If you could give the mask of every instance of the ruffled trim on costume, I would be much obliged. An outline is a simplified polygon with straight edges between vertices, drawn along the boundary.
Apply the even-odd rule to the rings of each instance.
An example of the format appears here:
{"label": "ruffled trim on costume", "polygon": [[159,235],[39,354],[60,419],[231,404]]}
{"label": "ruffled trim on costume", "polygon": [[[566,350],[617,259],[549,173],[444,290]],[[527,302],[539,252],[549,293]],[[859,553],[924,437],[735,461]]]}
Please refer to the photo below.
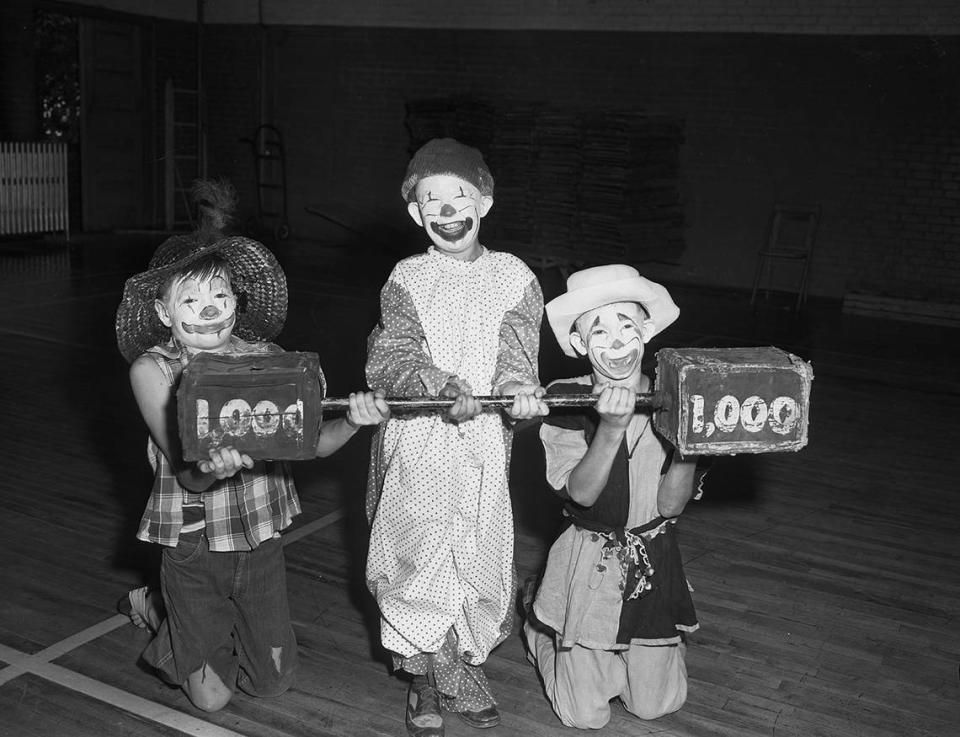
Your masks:
{"label": "ruffled trim on costume", "polygon": [[434,246],[429,247],[427,253],[428,257],[437,259],[443,270],[452,273],[468,274],[486,269],[488,258],[489,250],[485,247],[481,245],[481,253],[477,258],[471,261],[465,261],[448,256],[440,251]]}

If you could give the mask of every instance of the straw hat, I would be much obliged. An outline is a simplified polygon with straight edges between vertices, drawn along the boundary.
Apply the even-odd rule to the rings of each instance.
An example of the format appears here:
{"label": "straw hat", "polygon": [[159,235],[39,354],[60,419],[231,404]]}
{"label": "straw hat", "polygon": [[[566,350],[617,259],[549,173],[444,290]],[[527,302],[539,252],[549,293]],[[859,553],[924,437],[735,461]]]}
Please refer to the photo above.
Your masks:
{"label": "straw hat", "polygon": [[154,302],[171,277],[207,256],[218,254],[228,263],[231,271],[231,285],[237,298],[237,319],[233,333],[246,341],[270,341],[282,330],[286,317],[288,294],[284,272],[274,256],[264,245],[247,237],[229,236],[207,244],[193,236],[173,236],[165,241],[154,254],[147,270],[126,280],[122,301],[117,311],[115,324],[118,346],[126,361],[131,362],[148,349],[167,340],[171,330],[161,323],[155,311]]}
{"label": "straw hat", "polygon": [[567,291],[544,306],[551,327],[563,352],[569,356],[577,356],[570,343],[570,333],[578,317],[593,309],[616,302],[637,302],[645,308],[654,327],[651,338],[674,322],[679,314],[679,309],[663,286],[640,276],[635,268],[620,263],[589,268],[571,274],[567,280]]}

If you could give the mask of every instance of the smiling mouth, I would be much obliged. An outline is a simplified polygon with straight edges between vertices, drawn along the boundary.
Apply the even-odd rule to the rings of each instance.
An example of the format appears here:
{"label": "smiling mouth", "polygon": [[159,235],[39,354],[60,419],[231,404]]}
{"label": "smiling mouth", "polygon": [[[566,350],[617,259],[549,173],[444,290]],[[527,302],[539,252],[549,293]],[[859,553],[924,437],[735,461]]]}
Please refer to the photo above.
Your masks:
{"label": "smiling mouth", "polygon": [[616,372],[620,372],[630,368],[636,363],[639,351],[634,349],[621,356],[617,357],[612,357],[608,354],[603,355],[603,359],[608,368]]}
{"label": "smiling mouth", "polygon": [[473,227],[473,219],[469,217],[464,220],[456,221],[443,224],[435,222],[430,224],[431,230],[442,239],[449,242],[455,242],[463,238]]}
{"label": "smiling mouth", "polygon": [[192,334],[218,334],[225,329],[232,327],[235,321],[236,314],[233,314],[226,320],[220,322],[197,325],[193,325],[184,322],[180,323],[185,333]]}

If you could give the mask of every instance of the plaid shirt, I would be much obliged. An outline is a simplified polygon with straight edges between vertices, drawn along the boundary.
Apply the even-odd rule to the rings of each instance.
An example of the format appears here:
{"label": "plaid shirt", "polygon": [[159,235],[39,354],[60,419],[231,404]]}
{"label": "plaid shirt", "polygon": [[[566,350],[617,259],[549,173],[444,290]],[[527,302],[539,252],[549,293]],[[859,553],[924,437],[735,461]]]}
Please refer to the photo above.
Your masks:
{"label": "plaid shirt", "polygon": [[[243,469],[235,476],[218,481],[201,494],[189,492],[180,485],[167,458],[150,437],[148,444],[148,458],[155,472],[154,484],[137,533],[137,539],[166,546],[176,546],[183,521],[183,504],[199,497],[204,507],[206,533],[210,551],[239,551],[252,550],[288,526],[301,509],[289,467],[286,463],[257,461],[253,469]],[[147,352],[156,361],[172,387],[177,385],[187,360],[187,354],[171,342],[154,348]],[[280,351],[277,346],[267,343],[249,343],[233,337],[231,353],[254,353]]]}

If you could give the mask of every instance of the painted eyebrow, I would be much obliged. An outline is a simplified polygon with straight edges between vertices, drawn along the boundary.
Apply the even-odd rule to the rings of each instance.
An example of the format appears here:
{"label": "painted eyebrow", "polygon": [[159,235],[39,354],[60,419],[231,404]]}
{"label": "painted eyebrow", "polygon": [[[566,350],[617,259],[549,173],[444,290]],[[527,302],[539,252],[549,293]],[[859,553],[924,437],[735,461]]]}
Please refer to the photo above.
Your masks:
{"label": "painted eyebrow", "polygon": [[636,322],[636,319],[633,317],[631,317],[621,313],[616,313],[618,318],[621,320]]}
{"label": "painted eyebrow", "polygon": [[591,330],[597,326],[600,322],[600,320],[599,316],[595,316],[595,318],[589,329]]}

